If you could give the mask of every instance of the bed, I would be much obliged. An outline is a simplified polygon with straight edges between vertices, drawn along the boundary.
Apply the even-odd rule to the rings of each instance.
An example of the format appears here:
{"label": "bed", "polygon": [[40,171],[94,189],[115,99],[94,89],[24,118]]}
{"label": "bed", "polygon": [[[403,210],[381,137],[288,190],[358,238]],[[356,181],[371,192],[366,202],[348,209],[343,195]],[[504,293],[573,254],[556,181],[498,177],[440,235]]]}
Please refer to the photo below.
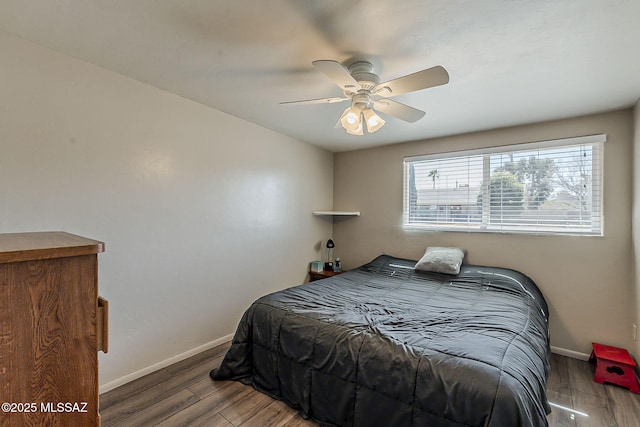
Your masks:
{"label": "bed", "polygon": [[270,294],[255,301],[243,315],[230,347],[219,368],[210,371],[213,380],[239,380],[299,410],[303,415],[324,424],[343,426],[547,426],[546,414],[550,413],[545,390],[550,355],[547,304],[534,282],[523,274],[509,269],[463,264],[458,275],[419,271],[414,269],[415,261],[382,255],[369,263],[340,275]]}

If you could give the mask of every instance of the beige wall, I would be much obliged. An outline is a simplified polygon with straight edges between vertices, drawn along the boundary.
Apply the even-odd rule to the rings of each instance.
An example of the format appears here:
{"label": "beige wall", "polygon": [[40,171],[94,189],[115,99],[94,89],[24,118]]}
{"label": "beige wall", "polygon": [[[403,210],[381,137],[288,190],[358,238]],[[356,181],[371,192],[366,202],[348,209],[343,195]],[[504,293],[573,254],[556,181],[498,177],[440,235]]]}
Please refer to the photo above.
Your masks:
{"label": "beige wall", "polygon": [[[633,237],[634,269],[635,273],[634,280],[635,286],[634,291],[634,320],[636,325],[640,328],[640,99],[636,104],[633,110],[634,135],[633,152],[633,194]],[[640,356],[640,336],[637,336],[640,331],[637,331],[634,350],[637,361]]]}
{"label": "beige wall", "polygon": [[[343,259],[346,269],[362,264],[382,253],[418,260],[427,246],[461,246],[468,250],[467,261],[471,263],[502,266],[520,270],[534,279],[542,290],[550,305],[552,346],[580,353],[589,353],[593,341],[628,347],[631,343],[632,303],[633,285],[631,247],[632,148],[633,126],[631,109],[612,113],[436,139],[334,154],[334,209],[361,210],[361,217],[337,221],[334,226],[335,254]],[[403,157],[584,135],[607,133],[604,154],[604,201],[605,237],[573,237],[442,232],[406,232],[402,230]]]}
{"label": "beige wall", "polygon": [[311,211],[332,206],[332,154],[187,100],[0,32],[0,232],[62,230],[105,241],[107,251],[99,257],[99,290],[110,302],[110,353],[100,356],[100,385],[114,385],[159,364],[233,333],[243,311],[257,296],[305,281],[308,261],[319,258],[319,243],[330,235],[332,224],[312,216]]}

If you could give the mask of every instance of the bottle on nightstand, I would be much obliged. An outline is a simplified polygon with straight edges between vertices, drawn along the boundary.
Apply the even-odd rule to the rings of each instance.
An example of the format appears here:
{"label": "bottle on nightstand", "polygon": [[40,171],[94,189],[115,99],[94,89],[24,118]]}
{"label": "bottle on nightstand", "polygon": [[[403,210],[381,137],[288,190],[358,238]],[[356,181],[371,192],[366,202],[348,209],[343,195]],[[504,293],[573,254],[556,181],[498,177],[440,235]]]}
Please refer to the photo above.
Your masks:
{"label": "bottle on nightstand", "polygon": [[339,257],[336,257],[336,259],[333,265],[333,272],[339,273],[342,269],[342,265]]}

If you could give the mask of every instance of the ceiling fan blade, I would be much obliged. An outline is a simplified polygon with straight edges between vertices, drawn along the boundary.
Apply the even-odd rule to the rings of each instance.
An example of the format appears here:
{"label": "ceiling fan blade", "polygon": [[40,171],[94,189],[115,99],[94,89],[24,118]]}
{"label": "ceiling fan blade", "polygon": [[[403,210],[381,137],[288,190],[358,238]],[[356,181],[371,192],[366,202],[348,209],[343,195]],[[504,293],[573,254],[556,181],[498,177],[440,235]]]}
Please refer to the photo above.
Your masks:
{"label": "ceiling fan blade", "polygon": [[343,89],[347,89],[354,91],[361,88],[360,84],[354,79],[348,71],[339,62],[331,60],[318,60],[311,62],[315,67],[340,87]]}
{"label": "ceiling fan blade", "polygon": [[281,102],[280,105],[303,104],[325,104],[336,103],[340,102],[351,99],[346,97],[344,98],[331,98],[311,99],[307,100],[291,101]]}
{"label": "ceiling fan blade", "polygon": [[426,113],[423,111],[389,99],[374,100],[374,106],[376,110],[385,114],[390,115],[410,123],[415,122],[423,117]]}
{"label": "ceiling fan blade", "polygon": [[449,82],[449,76],[447,71],[441,66],[437,66],[414,73],[409,75],[385,82],[379,84],[375,87],[374,91],[388,87],[391,93],[384,96],[394,96],[410,92],[424,89],[445,84]]}

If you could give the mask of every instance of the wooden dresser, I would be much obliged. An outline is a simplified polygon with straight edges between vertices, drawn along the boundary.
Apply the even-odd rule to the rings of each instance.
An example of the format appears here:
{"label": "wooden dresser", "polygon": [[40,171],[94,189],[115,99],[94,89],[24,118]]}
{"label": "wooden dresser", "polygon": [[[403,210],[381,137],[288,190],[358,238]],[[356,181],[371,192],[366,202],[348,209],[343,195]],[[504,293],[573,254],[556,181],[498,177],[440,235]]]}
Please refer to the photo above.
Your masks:
{"label": "wooden dresser", "polygon": [[63,232],[0,234],[0,403],[2,407],[0,414],[0,426],[95,426],[100,424],[98,409],[98,373],[97,350],[107,351],[106,314],[106,301],[98,297],[98,265],[97,254],[104,251],[104,243]]}

